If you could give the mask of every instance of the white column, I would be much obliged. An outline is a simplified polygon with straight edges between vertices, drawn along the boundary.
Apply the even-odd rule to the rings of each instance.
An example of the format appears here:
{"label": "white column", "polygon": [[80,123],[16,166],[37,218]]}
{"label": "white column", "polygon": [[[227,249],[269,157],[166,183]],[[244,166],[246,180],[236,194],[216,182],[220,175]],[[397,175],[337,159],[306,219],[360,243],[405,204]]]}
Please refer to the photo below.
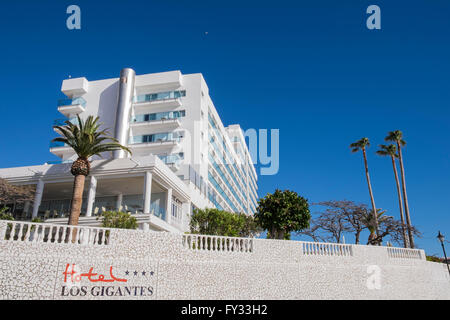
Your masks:
{"label": "white column", "polygon": [[145,173],[144,190],[144,208],[143,213],[150,213],[151,198],[152,178],[152,173],[148,171]]}
{"label": "white column", "polygon": [[190,216],[191,202],[183,202],[182,205],[182,225],[184,229],[184,231],[189,231]]}
{"label": "white column", "polygon": [[96,177],[92,176],[91,175],[89,189],[88,193],[87,206],[86,213],[86,217],[88,217],[92,216],[93,206],[95,201],[96,193],[97,181]]}
{"label": "white column", "polygon": [[123,194],[121,193],[117,195],[116,204],[116,209],[117,211],[121,211],[122,208]]}
{"label": "white column", "polygon": [[24,204],[24,207],[23,212],[24,212],[27,217],[28,215],[28,214],[30,207],[31,204],[30,201],[26,201]]}
{"label": "white column", "polygon": [[171,223],[172,209],[172,188],[170,188],[167,190],[166,207],[166,217],[165,217],[166,222],[170,224]]}
{"label": "white column", "polygon": [[32,218],[33,218],[37,217],[40,204],[41,204],[42,196],[45,184],[43,180],[39,180],[36,187],[35,197],[34,202],[32,214]]}

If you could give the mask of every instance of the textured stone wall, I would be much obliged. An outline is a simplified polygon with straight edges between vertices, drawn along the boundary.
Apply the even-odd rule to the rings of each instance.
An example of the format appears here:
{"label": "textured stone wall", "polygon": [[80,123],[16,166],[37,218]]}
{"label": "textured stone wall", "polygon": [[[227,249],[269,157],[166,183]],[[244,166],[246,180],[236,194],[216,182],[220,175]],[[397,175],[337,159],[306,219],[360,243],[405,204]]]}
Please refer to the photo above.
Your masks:
{"label": "textured stone wall", "polygon": [[[303,242],[254,239],[245,246],[242,241],[240,249],[216,245],[200,249],[198,244],[193,248],[188,246],[186,236],[160,232],[121,230],[112,229],[107,244],[80,243],[32,242],[26,237],[18,237],[14,241],[0,236],[0,299],[450,299],[450,279],[445,265],[425,261],[425,252],[413,250],[408,257],[396,257],[385,247],[346,245],[347,251],[330,252],[327,246],[313,254],[306,254],[305,246],[312,244]],[[234,251],[221,251],[224,247]]]}

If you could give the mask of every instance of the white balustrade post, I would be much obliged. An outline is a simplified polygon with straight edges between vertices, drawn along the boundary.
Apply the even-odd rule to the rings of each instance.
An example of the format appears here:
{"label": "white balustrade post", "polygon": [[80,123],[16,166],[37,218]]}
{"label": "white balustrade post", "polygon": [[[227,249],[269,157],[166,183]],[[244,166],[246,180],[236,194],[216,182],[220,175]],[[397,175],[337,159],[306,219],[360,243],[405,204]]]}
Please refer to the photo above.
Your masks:
{"label": "white balustrade post", "polygon": [[147,214],[150,213],[151,199],[152,179],[152,173],[149,171],[148,170],[145,174],[144,189],[144,206],[143,213]]}
{"label": "white balustrade post", "polygon": [[7,229],[7,225],[9,225],[4,221],[0,221],[0,240],[5,240],[6,233]]}
{"label": "white balustrade post", "polygon": [[41,203],[42,199],[42,196],[44,188],[45,183],[44,182],[42,179],[40,179],[37,184],[36,189],[34,203],[33,205],[32,218],[36,218],[38,214],[39,207]]}
{"label": "white balustrade post", "polygon": [[89,189],[88,193],[87,206],[86,213],[86,217],[90,217],[92,216],[93,206],[95,202],[96,193],[97,181],[96,177],[91,175]]}

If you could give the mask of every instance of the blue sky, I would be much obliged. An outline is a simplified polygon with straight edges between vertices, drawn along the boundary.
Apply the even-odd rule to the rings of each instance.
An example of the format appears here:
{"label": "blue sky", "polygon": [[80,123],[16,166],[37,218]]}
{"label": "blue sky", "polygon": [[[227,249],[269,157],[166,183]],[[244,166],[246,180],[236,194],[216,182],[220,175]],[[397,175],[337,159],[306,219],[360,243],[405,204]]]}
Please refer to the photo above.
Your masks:
{"label": "blue sky", "polygon": [[[440,247],[435,237],[439,229],[450,238],[450,168],[449,164],[450,32],[450,3],[446,1],[355,1],[215,1],[66,1],[42,0],[38,1],[2,2],[0,13],[1,108],[2,116],[0,167],[33,165],[56,159],[48,150],[48,143],[53,138],[52,119],[61,118],[56,109],[56,100],[61,97],[60,86],[64,78],[84,76],[90,80],[117,77],[122,67],[133,67],[138,74],[177,70],[187,73],[203,72],[213,100],[225,125],[239,123],[244,128],[280,128],[280,170],[277,175],[259,177],[259,194],[264,195],[278,188],[294,190],[312,202],[347,199],[369,204],[361,154],[351,154],[348,144],[362,137],[369,137],[372,142],[368,158],[377,206],[387,210],[390,215],[398,216],[396,191],[390,160],[375,155],[376,148],[389,130],[402,129],[408,144],[404,152],[411,220],[424,234],[416,243],[430,254],[441,254]],[[80,5],[82,13],[82,30],[70,32],[66,27],[66,8],[72,4]],[[370,31],[365,27],[366,9],[372,3],[381,7],[382,30]]]}

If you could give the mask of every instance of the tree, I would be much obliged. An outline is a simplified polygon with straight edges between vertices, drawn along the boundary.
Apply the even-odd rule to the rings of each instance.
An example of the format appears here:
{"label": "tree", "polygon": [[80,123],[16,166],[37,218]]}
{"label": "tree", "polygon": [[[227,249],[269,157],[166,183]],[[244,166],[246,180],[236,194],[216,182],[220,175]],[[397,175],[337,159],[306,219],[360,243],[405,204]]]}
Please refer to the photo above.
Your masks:
{"label": "tree", "polygon": [[[380,245],[385,237],[396,243],[401,243],[403,239],[402,234],[401,221],[396,220],[392,217],[384,215],[386,211],[378,208],[377,220],[379,224],[379,235],[375,233],[374,217],[373,213],[366,204],[357,204],[352,201],[344,200],[340,201],[332,200],[314,204],[326,207],[326,211],[318,212],[318,217],[312,220],[310,228],[299,232],[299,234],[309,236],[315,241],[333,241],[339,243],[343,234],[347,232],[353,232],[355,236],[355,244],[359,244],[360,234],[367,228],[370,233],[367,244],[374,245]],[[413,227],[412,230],[416,236],[420,236],[420,232]]]}
{"label": "tree", "polygon": [[[368,244],[372,244],[374,245],[381,244],[384,238],[388,236],[390,237],[391,241],[398,243],[402,243],[403,241],[402,229],[402,225],[401,221],[397,220],[390,216],[384,216],[378,219],[380,223],[379,226],[380,230],[378,236],[369,237]],[[412,225],[411,230],[412,234],[418,237],[421,236],[420,232],[414,227]],[[385,212],[379,212],[379,216],[384,213]],[[369,215],[370,217],[373,215]]]}
{"label": "tree", "polygon": [[331,242],[340,243],[342,236],[344,232],[348,232],[351,230],[347,221],[345,220],[344,215],[335,212],[330,211],[319,214],[321,215],[318,218],[314,220],[313,224],[317,226],[324,231],[330,236],[326,238],[327,242]]}
{"label": "tree", "polygon": [[[367,244],[374,245],[380,245],[383,238],[387,233],[381,236],[379,231],[377,234],[376,229],[380,227],[380,224],[384,224],[387,218],[391,218],[393,217],[383,216],[386,211],[381,210],[383,209],[378,209],[376,215],[370,210],[365,211],[367,212],[362,212],[361,217],[361,221],[366,227],[370,233]],[[374,222],[377,221],[377,224]]]}
{"label": "tree", "polygon": [[118,211],[106,211],[102,213],[102,227],[109,228],[132,229],[137,229],[138,226],[136,218],[131,216],[131,214],[129,213]]}
{"label": "tree", "polygon": [[34,198],[34,189],[30,186],[22,186],[14,185],[10,184],[7,180],[0,178],[0,203],[4,208],[8,205],[11,206],[10,212],[14,213],[16,205],[19,204],[24,203],[28,201],[33,202]]}
{"label": "tree", "polygon": [[397,147],[393,144],[388,145],[379,145],[380,149],[375,153],[382,156],[390,156],[392,162],[395,180],[396,182],[397,192],[399,204],[400,216],[402,224],[403,243],[405,248],[408,248],[408,240],[406,234],[404,217],[403,212],[403,208],[402,197],[401,193],[400,186],[396,164],[396,158],[398,158]]}
{"label": "tree", "polygon": [[254,218],[251,216],[220,210],[213,208],[207,208],[205,209],[196,209],[191,217],[190,228],[191,233],[196,234],[200,234],[221,236],[242,237],[252,237],[261,231]]}
{"label": "tree", "polygon": [[72,165],[71,172],[74,177],[74,182],[72,199],[70,215],[68,225],[78,225],[79,216],[80,216],[85,179],[90,174],[90,163],[89,158],[95,155],[101,156],[101,153],[122,149],[130,153],[132,152],[126,147],[118,143],[118,140],[108,135],[107,130],[100,130],[99,117],[88,116],[84,122],[77,114],[78,123],[74,124],[69,121],[65,121],[66,126],[54,126],[53,128],[60,132],[63,136],[51,140],[54,142],[63,142],[72,148],[78,156],[77,160]]}
{"label": "tree", "polygon": [[281,191],[277,189],[273,194],[268,193],[265,197],[258,200],[258,207],[255,216],[262,228],[268,231],[267,237],[271,239],[290,239],[290,232],[297,232],[309,228],[311,218],[308,201],[304,198],[300,196],[295,192],[287,190]]}
{"label": "tree", "polygon": [[314,220],[312,222],[311,220],[310,227],[308,228],[297,232],[298,235],[304,235],[310,237],[315,242],[325,242],[327,241],[327,237],[321,236],[323,235],[319,233],[320,229],[320,226],[316,224]]}
{"label": "tree", "polygon": [[[336,235],[339,234],[339,240],[336,242],[340,242],[340,237],[343,232],[352,232],[355,237],[355,244],[359,244],[360,240],[360,235],[363,230],[367,228],[361,219],[363,215],[367,210],[367,206],[364,204],[355,204],[353,201],[343,200],[338,201],[334,200],[316,203],[318,205],[327,207],[326,212],[321,214],[332,215],[336,216],[335,220],[340,222],[336,224],[332,233]],[[317,224],[318,229],[326,230],[328,228],[324,228],[319,224]],[[319,223],[324,220],[319,219],[315,219],[315,224]]]}
{"label": "tree", "polygon": [[15,220],[13,216],[8,212],[9,210],[9,208],[5,207],[0,209],[0,220],[7,220],[11,221]]}
{"label": "tree", "polygon": [[413,248],[415,247],[411,221],[409,208],[407,195],[406,188],[406,182],[403,162],[402,151],[402,147],[406,146],[406,142],[403,138],[403,134],[401,130],[397,130],[387,133],[389,134],[385,137],[385,141],[391,141],[396,143],[397,145],[399,161],[401,173],[403,198],[404,202],[406,219],[408,231],[409,243],[410,247]]}
{"label": "tree", "polygon": [[361,150],[363,154],[365,169],[366,178],[372,205],[373,214],[374,212],[374,218],[373,216],[374,221],[375,233],[378,234],[378,223],[376,214],[375,214],[377,211],[371,185],[369,172],[368,165],[367,161],[366,148],[370,146],[370,143],[368,138],[363,138],[351,144],[350,147],[353,153],[357,152]]}
{"label": "tree", "polygon": [[243,225],[239,234],[240,237],[254,237],[256,236],[263,231],[254,216],[250,215],[243,214],[239,214],[240,219],[243,221]]}

